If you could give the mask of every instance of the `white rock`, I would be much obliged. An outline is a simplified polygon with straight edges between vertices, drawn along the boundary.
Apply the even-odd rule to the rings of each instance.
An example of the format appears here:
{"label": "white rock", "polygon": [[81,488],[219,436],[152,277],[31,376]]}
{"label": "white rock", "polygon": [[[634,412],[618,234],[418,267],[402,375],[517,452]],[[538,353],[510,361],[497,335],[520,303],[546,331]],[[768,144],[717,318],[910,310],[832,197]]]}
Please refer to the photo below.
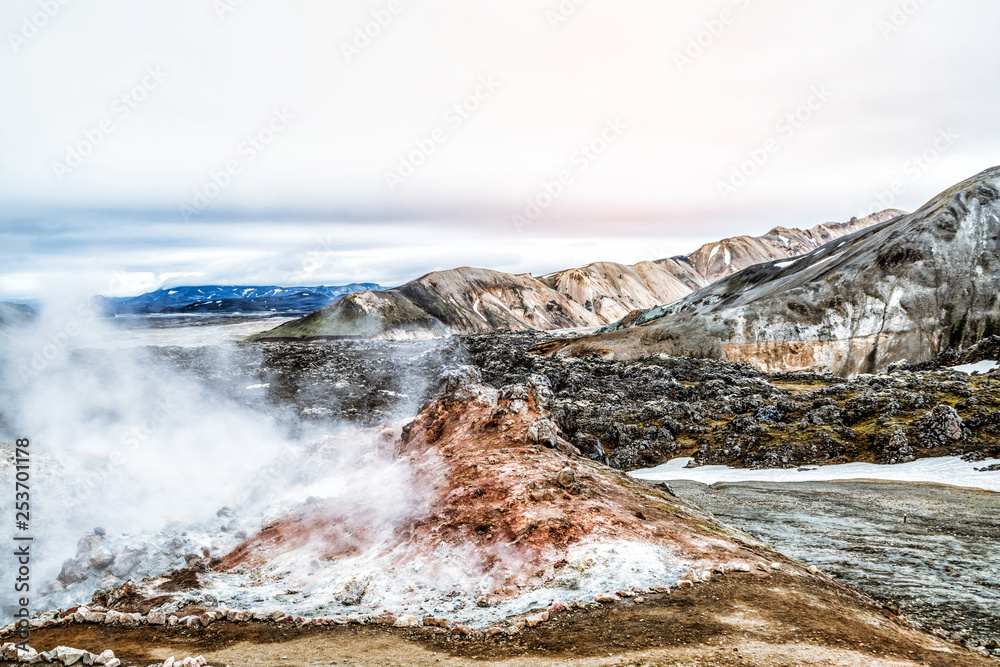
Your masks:
{"label": "white rock", "polygon": [[170,626],[174,626],[178,625],[179,621],[178,617],[175,615],[170,615],[167,620],[167,624]]}
{"label": "white rock", "polygon": [[61,646],[57,646],[53,651],[56,659],[68,666],[81,661],[86,651],[69,647]]}
{"label": "white rock", "polygon": [[16,659],[16,645],[12,642],[8,642],[3,644],[0,648],[0,658],[7,660],[11,660]]}
{"label": "white rock", "polygon": [[777,562],[774,562],[770,564],[770,568],[773,570],[779,570],[782,568],[781,564]]}
{"label": "white rock", "polygon": [[117,658],[112,658],[112,659],[108,661],[105,663],[105,667],[120,667],[121,663],[119,659]]}
{"label": "white rock", "polygon": [[165,625],[167,620],[165,612],[161,610],[153,610],[148,613],[147,618],[147,622],[151,625]]}
{"label": "white rock", "polygon": [[416,627],[422,623],[418,617],[411,615],[402,615],[396,618],[394,625],[396,627]]}
{"label": "white rock", "polygon": [[525,617],[525,621],[527,625],[531,627],[535,627],[548,620],[549,618],[549,612],[543,612],[538,614],[532,615]]}
{"label": "white rock", "polygon": [[162,667],[173,667],[175,662],[175,658],[172,656],[166,660],[162,663]]}
{"label": "white rock", "polygon": [[32,662],[37,655],[37,651],[33,647],[27,646],[23,649],[16,648],[15,651],[17,661],[24,663]]}

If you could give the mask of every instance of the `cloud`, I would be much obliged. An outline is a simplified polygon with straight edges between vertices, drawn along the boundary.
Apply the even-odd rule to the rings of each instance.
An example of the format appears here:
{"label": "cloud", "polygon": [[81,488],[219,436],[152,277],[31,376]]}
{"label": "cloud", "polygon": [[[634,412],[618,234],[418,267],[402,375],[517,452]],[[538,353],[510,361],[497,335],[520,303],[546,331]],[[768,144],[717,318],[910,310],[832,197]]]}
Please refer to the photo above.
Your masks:
{"label": "cloud", "polygon": [[[91,259],[103,270],[204,273],[207,278],[278,278],[301,260],[317,236],[344,236],[339,264],[322,279],[402,281],[446,262],[497,262],[495,268],[550,269],[556,261],[635,260],[646,238],[703,240],[785,224],[806,225],[852,216],[894,181],[908,160],[925,152],[944,127],[963,137],[914,181],[895,205],[913,209],[938,191],[995,163],[1000,129],[988,114],[1000,101],[990,62],[979,53],[1000,13],[995,3],[795,2],[587,2],[567,14],[557,4],[523,0],[471,6],[458,0],[406,2],[387,20],[382,2],[295,0],[285,3],[230,3],[223,16],[201,0],[180,0],[156,12],[126,0],[67,3],[32,32],[39,5],[33,0],[15,0],[0,25],[10,48],[0,50],[0,67],[10,103],[0,108],[0,175],[2,287],[51,270],[41,259],[60,256],[69,274]],[[593,241],[579,253],[551,243],[543,252],[509,230],[509,218],[566,169],[574,169],[572,182],[526,237]],[[735,195],[723,201],[718,188],[807,101],[816,86],[830,90],[830,98],[788,137]],[[628,123],[621,137],[583,168],[575,156],[596,140],[611,117]],[[386,175],[403,162],[415,169],[394,191],[386,185]],[[365,257],[366,240],[348,231],[366,228],[374,248],[388,247],[382,260]],[[181,209],[200,197],[206,204],[185,221]],[[67,174],[53,168],[76,153],[80,163]],[[498,84],[487,96],[481,89],[484,76]],[[137,210],[130,224],[156,228],[142,233],[122,221]],[[271,228],[255,222],[279,211]]]}

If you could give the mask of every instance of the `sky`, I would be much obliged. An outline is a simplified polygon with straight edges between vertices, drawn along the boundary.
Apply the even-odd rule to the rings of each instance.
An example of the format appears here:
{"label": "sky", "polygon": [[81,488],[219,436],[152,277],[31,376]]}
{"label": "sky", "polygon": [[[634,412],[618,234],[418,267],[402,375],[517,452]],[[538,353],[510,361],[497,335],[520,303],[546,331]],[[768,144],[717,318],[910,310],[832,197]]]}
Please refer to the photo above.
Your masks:
{"label": "sky", "polygon": [[911,210],[953,184],[1000,162],[998,50],[994,45],[1000,5],[984,0],[699,0],[158,0],[7,0],[0,26],[0,277],[0,298],[37,298],[68,287],[118,296],[183,284],[399,284],[429,271],[469,265],[537,275],[598,260],[633,262],[676,255],[726,236],[763,233],[776,225],[805,227],[893,207]]}

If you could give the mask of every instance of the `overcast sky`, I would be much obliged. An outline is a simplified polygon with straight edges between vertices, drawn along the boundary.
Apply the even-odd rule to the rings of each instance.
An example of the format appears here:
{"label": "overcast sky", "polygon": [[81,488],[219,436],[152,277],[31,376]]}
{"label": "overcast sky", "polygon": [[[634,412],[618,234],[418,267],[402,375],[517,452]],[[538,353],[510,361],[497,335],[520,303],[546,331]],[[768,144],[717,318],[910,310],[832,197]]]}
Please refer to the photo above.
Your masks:
{"label": "overcast sky", "polygon": [[724,236],[839,220],[889,206],[912,210],[946,187],[999,162],[1000,49],[995,46],[1000,4],[983,0],[718,0],[283,0],[7,0],[1,23],[0,55],[0,298],[36,297],[67,284],[119,295],[180,284],[337,284],[358,281],[398,284],[429,271],[468,264],[535,274],[598,260],[632,262],[677,254]]}

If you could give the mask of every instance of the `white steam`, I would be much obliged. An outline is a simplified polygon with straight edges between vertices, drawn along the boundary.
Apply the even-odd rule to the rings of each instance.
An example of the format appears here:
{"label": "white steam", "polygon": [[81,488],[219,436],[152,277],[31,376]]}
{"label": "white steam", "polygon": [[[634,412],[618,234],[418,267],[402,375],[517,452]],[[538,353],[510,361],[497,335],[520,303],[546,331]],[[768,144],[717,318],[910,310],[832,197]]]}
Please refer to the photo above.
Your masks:
{"label": "white steam", "polygon": [[[5,457],[0,466],[0,490],[13,501],[13,443],[16,438],[31,439],[31,522],[35,559],[31,565],[34,606],[87,601],[95,588],[185,565],[184,555],[207,548],[221,556],[240,541],[233,534],[238,528],[252,535],[266,519],[311,496],[333,499],[389,526],[415,496],[405,466],[341,439],[336,444],[344,449],[328,453],[328,465],[317,467],[300,438],[309,429],[289,428],[287,412],[238,396],[246,381],[234,389],[224,345],[211,354],[216,382],[208,382],[141,347],[110,348],[106,344],[117,333],[83,300],[47,306],[30,326],[0,330],[0,435]],[[99,526],[108,532],[103,545],[122,557],[118,567],[94,568],[84,561],[77,584],[44,600],[38,593],[56,578],[64,561],[78,556],[77,541]],[[3,520],[8,527],[14,521],[12,503],[5,496]],[[236,519],[216,514],[224,505],[233,508]],[[13,561],[0,558],[0,576],[5,576]],[[84,539],[80,553],[94,546]]]}

